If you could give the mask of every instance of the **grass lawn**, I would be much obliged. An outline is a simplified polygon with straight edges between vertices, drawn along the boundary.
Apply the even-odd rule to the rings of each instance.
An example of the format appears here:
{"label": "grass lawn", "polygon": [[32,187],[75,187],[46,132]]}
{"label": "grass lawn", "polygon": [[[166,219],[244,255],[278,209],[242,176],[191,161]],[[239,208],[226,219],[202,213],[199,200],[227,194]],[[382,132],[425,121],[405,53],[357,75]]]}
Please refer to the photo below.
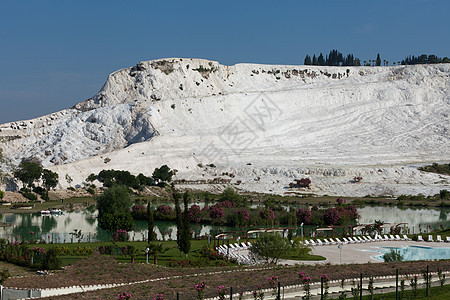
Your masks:
{"label": "grass lawn", "polygon": [[[137,248],[138,252],[135,258],[135,262],[146,262],[145,250],[147,247],[147,242],[137,241],[132,242],[118,242],[114,244],[111,242],[107,243],[103,242],[93,243],[76,243],[54,244],[42,244],[30,245],[30,247],[38,246],[47,250],[56,246],[63,246],[72,250],[78,247],[89,247],[94,250],[101,246],[126,247],[131,245]],[[186,260],[185,255],[180,255],[180,251],[178,250],[176,241],[158,241],[158,243],[162,243],[167,250],[166,252],[158,256],[158,265],[168,266],[170,259],[175,260]],[[213,243],[208,244],[207,240],[191,240],[191,247],[190,252],[187,258],[191,260],[201,259],[200,251],[205,246],[213,247]],[[325,257],[315,255],[307,254],[303,253],[295,253],[289,256],[283,257],[283,259],[316,261],[325,260]],[[80,259],[86,258],[86,256],[74,256],[60,256],[63,266],[71,264]],[[131,261],[131,257],[128,255],[113,255],[118,262],[125,262],[127,263]],[[153,257],[149,256],[149,263],[153,263]],[[234,244],[234,240],[229,242]]]}

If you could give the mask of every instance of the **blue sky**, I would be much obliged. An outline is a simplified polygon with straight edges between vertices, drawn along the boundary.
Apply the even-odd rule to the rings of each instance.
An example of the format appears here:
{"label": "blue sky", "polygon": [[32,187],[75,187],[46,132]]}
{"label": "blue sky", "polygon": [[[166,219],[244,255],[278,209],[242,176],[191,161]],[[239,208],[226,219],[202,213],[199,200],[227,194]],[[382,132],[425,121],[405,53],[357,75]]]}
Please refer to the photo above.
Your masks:
{"label": "blue sky", "polygon": [[0,123],[33,118],[69,107],[94,95],[102,86],[108,74],[118,69],[132,66],[140,61],[169,57],[191,57],[211,59],[227,65],[243,62],[275,64],[303,64],[305,55],[322,52],[326,54],[333,48],[345,53],[352,53],[363,60],[375,59],[378,52],[388,61],[399,61],[407,55],[435,54],[441,57],[450,55],[450,20],[448,16],[450,1],[415,0],[379,1],[214,1],[56,1],[26,1],[2,0],[0,4],[0,104]]}

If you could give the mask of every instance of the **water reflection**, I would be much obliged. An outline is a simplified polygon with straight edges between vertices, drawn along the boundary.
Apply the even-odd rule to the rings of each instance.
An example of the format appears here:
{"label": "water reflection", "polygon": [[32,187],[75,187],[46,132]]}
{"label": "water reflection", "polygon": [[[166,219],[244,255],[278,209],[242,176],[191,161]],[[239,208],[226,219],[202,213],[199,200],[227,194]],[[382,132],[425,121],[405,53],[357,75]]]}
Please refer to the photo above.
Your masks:
{"label": "water reflection", "polygon": [[[62,215],[56,215],[42,216],[39,214],[17,214],[7,213],[2,216],[4,222],[11,224],[11,226],[0,228],[0,238],[17,239],[43,239],[47,242],[77,241],[73,236],[74,230],[81,230],[83,237],[82,241],[109,240],[109,234],[100,228],[97,221],[97,211],[91,208],[85,211],[67,212]],[[405,209],[400,209],[396,207],[369,207],[359,208],[358,211],[361,216],[359,222],[362,224],[372,223],[376,220],[381,220],[387,223],[408,223],[408,228],[410,233],[428,232],[430,224],[433,229],[438,229],[441,225],[445,227],[450,227],[450,208],[426,209],[422,208],[416,209],[409,208]],[[221,226],[196,224],[192,224],[191,228],[193,236],[205,236],[209,234],[214,234],[225,231],[239,230],[240,228]],[[157,221],[155,224],[155,231],[159,240],[176,240],[176,226],[174,222],[165,222]],[[135,232],[130,234],[130,239],[139,240],[143,240],[147,239],[148,234],[146,221],[136,221],[135,226]],[[304,234],[309,235],[314,231],[315,226],[304,226]]]}

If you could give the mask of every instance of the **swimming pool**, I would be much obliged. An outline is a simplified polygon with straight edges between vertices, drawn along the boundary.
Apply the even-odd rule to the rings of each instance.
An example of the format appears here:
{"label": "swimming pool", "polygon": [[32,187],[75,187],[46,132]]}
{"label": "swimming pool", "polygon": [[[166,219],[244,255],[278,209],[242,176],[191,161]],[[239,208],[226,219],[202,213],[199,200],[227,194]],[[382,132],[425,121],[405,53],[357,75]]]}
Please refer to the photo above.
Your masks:
{"label": "swimming pool", "polygon": [[375,251],[381,254],[372,257],[378,260],[384,261],[382,257],[384,254],[390,252],[392,248],[394,250],[399,251],[402,256],[404,261],[430,260],[446,259],[450,259],[450,247],[435,247],[413,246],[406,246],[404,247],[380,247],[376,249],[371,249],[366,251]]}

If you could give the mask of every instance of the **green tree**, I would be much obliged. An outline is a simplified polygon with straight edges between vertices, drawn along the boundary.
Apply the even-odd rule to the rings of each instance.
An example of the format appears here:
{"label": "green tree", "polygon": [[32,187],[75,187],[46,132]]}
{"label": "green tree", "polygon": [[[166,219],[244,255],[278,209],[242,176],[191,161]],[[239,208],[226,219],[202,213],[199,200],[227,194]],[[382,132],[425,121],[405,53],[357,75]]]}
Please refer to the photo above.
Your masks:
{"label": "green tree", "polygon": [[34,161],[26,160],[22,160],[17,169],[14,173],[14,176],[18,179],[25,185],[25,184],[30,188],[33,186],[34,182],[40,179],[43,169],[40,163]]}
{"label": "green tree", "polygon": [[3,199],[5,195],[5,192],[1,190],[0,191],[0,200],[4,200]]}
{"label": "green tree", "polygon": [[151,208],[151,203],[149,200],[147,203],[147,211],[148,229],[148,243],[149,243],[154,240],[153,228],[154,226],[154,217],[153,212]]}
{"label": "green tree", "polygon": [[310,65],[312,64],[311,57],[308,55],[307,54],[304,60],[304,65]]}
{"label": "green tree", "polygon": [[234,202],[239,206],[242,206],[243,202],[243,197],[236,192],[233,188],[229,187],[227,187],[222,193],[219,198],[219,201],[224,201],[226,200]]}
{"label": "green tree", "polygon": [[86,179],[87,182],[91,182],[91,183],[95,181],[97,178],[97,176],[95,174],[91,173]]}
{"label": "green tree", "polygon": [[174,174],[172,170],[166,165],[164,165],[159,168],[155,168],[155,169],[152,175],[155,180],[159,180],[163,182],[170,182],[172,177]]}
{"label": "green tree", "polygon": [[47,191],[51,189],[56,187],[58,183],[58,174],[47,169],[43,169],[42,174],[42,178],[43,184],[45,188]]}
{"label": "green tree", "polygon": [[258,259],[263,259],[270,263],[276,264],[280,258],[288,255],[292,248],[292,246],[282,237],[278,234],[270,233],[261,233],[250,249],[251,254]]}
{"label": "green tree", "polygon": [[189,196],[188,192],[185,192],[183,196],[184,208],[184,212],[182,215],[182,228],[181,239],[181,243],[180,252],[181,250],[185,254],[186,258],[190,250],[191,244],[190,238],[191,238],[190,228],[189,215],[189,207],[188,209],[189,200],[190,196]]}
{"label": "green tree", "polygon": [[132,217],[130,212],[126,211],[125,212],[105,213],[98,217],[99,226],[103,229],[108,231],[111,234],[115,233],[116,231],[120,229],[128,231],[132,231],[134,228],[134,220]]}
{"label": "green tree", "polygon": [[127,187],[118,185],[113,185],[112,187],[104,191],[104,193],[96,198],[97,202],[97,207],[99,214],[99,221],[100,227],[112,233],[119,229],[123,229],[128,231],[134,229],[134,221],[130,212],[129,209],[132,204]]}
{"label": "green tree", "polygon": [[376,66],[381,66],[381,60],[379,52],[377,55],[376,62]]}
{"label": "green tree", "polygon": [[115,185],[103,192],[103,194],[96,197],[97,203],[97,208],[100,216],[105,213],[112,213],[119,212],[128,211],[132,204],[129,194],[128,188],[124,186],[120,185]]}

